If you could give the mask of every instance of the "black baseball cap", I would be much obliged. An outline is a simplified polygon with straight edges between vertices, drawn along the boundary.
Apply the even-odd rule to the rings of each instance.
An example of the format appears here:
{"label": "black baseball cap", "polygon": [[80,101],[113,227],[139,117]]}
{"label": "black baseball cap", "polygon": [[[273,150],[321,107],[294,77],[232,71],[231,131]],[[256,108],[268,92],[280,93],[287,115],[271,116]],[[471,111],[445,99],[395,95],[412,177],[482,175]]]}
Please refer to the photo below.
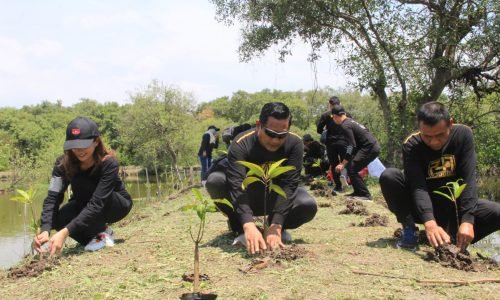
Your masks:
{"label": "black baseball cap", "polygon": [[343,106],[339,105],[335,105],[333,106],[331,111],[332,115],[337,115],[339,116],[343,114],[346,114],[345,109],[344,110]]}
{"label": "black baseball cap", "polygon": [[305,134],[303,137],[303,141],[305,142],[312,141],[314,140],[310,134]]}
{"label": "black baseball cap", "polygon": [[68,150],[78,148],[86,148],[90,146],[95,139],[95,138],[99,136],[99,132],[97,126],[95,122],[87,118],[83,117],[77,117],[69,123],[66,132],[66,140],[64,144],[64,150]]}
{"label": "black baseball cap", "polygon": [[333,96],[329,99],[329,103],[332,105],[340,105],[340,100],[337,96]]}

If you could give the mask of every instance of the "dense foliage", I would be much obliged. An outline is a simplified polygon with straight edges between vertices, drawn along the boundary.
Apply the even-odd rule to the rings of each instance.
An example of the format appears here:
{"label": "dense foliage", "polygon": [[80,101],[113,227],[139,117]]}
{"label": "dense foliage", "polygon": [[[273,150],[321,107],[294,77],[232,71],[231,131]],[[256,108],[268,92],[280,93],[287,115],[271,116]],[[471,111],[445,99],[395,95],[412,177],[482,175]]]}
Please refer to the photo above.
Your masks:
{"label": "dense foliage", "polygon": [[[283,101],[290,107],[293,115],[292,131],[300,135],[308,133],[319,140],[315,125],[320,115],[327,110],[327,99],[332,95],[338,95],[346,108],[356,120],[366,125],[383,145],[388,141],[392,133],[385,130],[383,115],[376,100],[369,96],[353,91],[337,91],[327,88],[315,91],[302,91],[288,92],[273,90],[264,90],[254,93],[238,91],[229,97],[224,97],[196,105],[191,95],[177,88],[153,81],[149,86],[131,96],[130,103],[123,105],[114,102],[102,103],[89,99],[83,99],[70,107],[63,107],[60,102],[53,103],[45,101],[40,104],[19,108],[0,108],[0,171],[12,171],[16,174],[9,184],[13,187],[48,180],[55,158],[62,154],[62,147],[65,137],[65,129],[70,120],[79,115],[89,117],[97,122],[106,145],[115,150],[122,165],[134,165],[162,169],[177,165],[185,166],[198,164],[197,153],[202,135],[211,124],[223,129],[241,123],[255,124],[263,103],[270,101]],[[472,127],[475,135],[479,161],[479,169],[483,174],[496,175],[500,164],[500,133],[497,128],[499,119],[499,97],[494,92],[479,102],[471,92],[449,98],[440,99],[447,104],[456,120]],[[400,160],[393,164],[386,160],[386,149],[382,149],[381,159],[389,165],[400,166]],[[226,150],[222,142],[219,150]],[[417,129],[414,123],[411,130]]]}

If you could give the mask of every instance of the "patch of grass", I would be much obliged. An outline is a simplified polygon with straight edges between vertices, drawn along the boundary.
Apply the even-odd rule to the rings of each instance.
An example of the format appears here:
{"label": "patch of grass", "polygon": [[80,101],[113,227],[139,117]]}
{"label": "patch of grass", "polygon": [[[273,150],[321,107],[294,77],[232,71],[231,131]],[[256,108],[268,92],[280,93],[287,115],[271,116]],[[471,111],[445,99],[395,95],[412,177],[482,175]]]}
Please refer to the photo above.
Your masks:
{"label": "patch of grass", "polygon": [[[388,216],[389,227],[352,227],[350,223],[363,221],[366,216],[338,215],[345,206],[345,199],[341,196],[333,197],[332,207],[320,208],[314,220],[291,232],[293,237],[307,252],[306,257],[278,266],[267,268],[258,273],[243,274],[237,269],[250,263],[252,258],[247,255],[245,249],[230,246],[234,236],[228,232],[225,216],[217,212],[210,216],[206,225],[206,238],[201,245],[203,254],[200,262],[203,273],[209,274],[210,280],[202,284],[202,291],[218,293],[220,299],[301,299],[372,298],[395,299],[408,298],[431,299],[449,298],[490,299],[499,292],[498,284],[481,284],[465,286],[447,285],[432,285],[417,283],[415,279],[475,279],[500,277],[500,271],[471,273],[445,268],[437,264],[424,261],[426,246],[414,253],[394,248],[393,232],[399,226],[385,206],[378,187],[370,186],[375,203],[366,204],[368,212]],[[192,271],[192,243],[187,232],[190,219],[178,209],[190,201],[190,196],[186,195],[170,201],[153,201],[135,210],[125,220],[113,226],[118,243],[113,247],[92,253],[81,251],[81,247],[65,249],[59,261],[59,265],[35,278],[8,279],[4,271],[0,276],[0,295],[5,299],[176,299],[183,293],[190,292],[193,286],[182,282],[182,275]],[[390,275],[401,278],[392,278],[356,274],[352,271]]]}

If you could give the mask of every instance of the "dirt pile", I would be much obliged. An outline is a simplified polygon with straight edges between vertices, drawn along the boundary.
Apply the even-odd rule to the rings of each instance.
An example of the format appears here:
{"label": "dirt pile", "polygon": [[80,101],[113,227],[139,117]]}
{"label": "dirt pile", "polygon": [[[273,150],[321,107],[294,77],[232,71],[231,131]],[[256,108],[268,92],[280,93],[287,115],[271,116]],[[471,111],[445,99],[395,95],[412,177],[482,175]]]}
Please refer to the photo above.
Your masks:
{"label": "dirt pile", "polygon": [[360,222],[357,226],[362,227],[367,227],[384,226],[384,227],[388,226],[389,220],[387,216],[383,216],[379,214],[375,213],[374,213],[364,221]]}
{"label": "dirt pile", "polygon": [[442,245],[433,250],[435,251],[427,251],[425,259],[428,261],[433,261],[438,263],[445,267],[451,267],[459,270],[468,271],[474,271],[474,272],[490,270],[500,270],[500,265],[492,260],[478,260],[473,258],[467,253],[461,252],[459,248],[452,244]]}
{"label": "dirt pile", "polygon": [[295,244],[281,249],[276,251],[268,251],[263,254],[263,257],[256,258],[252,260],[250,264],[238,269],[243,273],[256,272],[262,269],[275,265],[279,265],[285,261],[293,261],[304,257],[307,253],[305,249]]}
{"label": "dirt pile", "polygon": [[51,270],[60,263],[56,259],[46,259],[42,260],[34,260],[24,265],[17,267],[9,268],[7,276],[9,278],[16,279],[26,277],[35,277],[39,275],[46,270]]}
{"label": "dirt pile", "polygon": [[348,200],[346,203],[346,208],[339,212],[339,214],[348,214],[363,215],[367,215],[369,214],[364,204],[358,201]]}
{"label": "dirt pile", "polygon": [[[194,282],[194,274],[192,273],[188,274],[183,274],[182,276],[182,280],[188,282]],[[206,274],[199,274],[199,277],[200,281],[206,281],[210,280],[209,276]]]}

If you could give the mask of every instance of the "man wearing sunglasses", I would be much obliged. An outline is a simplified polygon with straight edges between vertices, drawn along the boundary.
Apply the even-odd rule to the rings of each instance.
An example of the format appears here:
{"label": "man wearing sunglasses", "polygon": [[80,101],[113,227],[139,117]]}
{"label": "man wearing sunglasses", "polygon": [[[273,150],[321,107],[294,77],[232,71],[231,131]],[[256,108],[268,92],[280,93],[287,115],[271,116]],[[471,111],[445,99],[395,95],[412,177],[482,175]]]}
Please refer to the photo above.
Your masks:
{"label": "man wearing sunglasses", "polygon": [[[223,205],[219,207],[223,213],[228,216],[231,230],[239,234],[235,241],[245,245],[249,253],[254,254],[262,250],[284,246],[283,241],[290,241],[291,237],[284,229],[294,229],[312,220],[316,214],[317,208],[316,202],[306,191],[303,187],[299,187],[303,153],[303,144],[300,137],[289,131],[292,119],[289,109],[285,104],[278,102],[271,102],[264,105],[256,123],[256,127],[239,134],[233,141],[229,148],[228,155],[228,166],[226,170],[218,170],[209,175],[206,185],[208,191],[212,198],[225,198],[231,201],[234,207],[234,211]],[[265,186],[259,182],[253,183],[243,190],[242,184],[248,170],[237,161],[245,161],[260,165],[277,162],[282,159],[286,159],[282,165],[294,165],[295,169],[284,173],[273,179],[273,183],[281,187],[285,193],[286,198],[271,191],[267,196],[266,211],[264,211],[264,200]],[[268,232],[265,238],[254,223],[254,216],[261,216],[267,213],[269,225]]]}

